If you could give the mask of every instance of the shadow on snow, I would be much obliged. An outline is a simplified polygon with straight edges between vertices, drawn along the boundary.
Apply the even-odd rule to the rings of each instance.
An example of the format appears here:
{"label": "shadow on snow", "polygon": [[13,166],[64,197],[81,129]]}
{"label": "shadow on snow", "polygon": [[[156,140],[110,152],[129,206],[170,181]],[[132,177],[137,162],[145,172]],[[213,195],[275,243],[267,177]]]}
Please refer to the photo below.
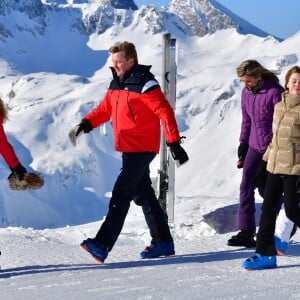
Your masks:
{"label": "shadow on snow", "polygon": [[[50,273],[66,271],[80,271],[89,270],[112,269],[124,269],[167,265],[173,265],[195,263],[207,263],[221,261],[240,259],[244,259],[253,253],[253,249],[238,248],[238,249],[214,252],[204,253],[185,254],[172,256],[171,257],[147,260],[108,263],[103,265],[95,264],[68,264],[46,265],[36,265],[5,269],[0,271],[0,278],[6,278],[44,273]],[[288,254],[299,253],[300,249],[300,243],[295,243],[290,245]],[[300,263],[292,265],[279,267],[280,268],[287,268],[300,267]]]}
{"label": "shadow on snow", "polygon": [[[234,204],[227,206],[218,208],[214,211],[210,212],[203,216],[203,220],[210,226],[218,233],[221,234],[237,231],[237,213],[239,205],[240,204]],[[261,208],[262,204],[260,203],[256,203],[255,206],[256,211],[255,214],[256,224],[259,224],[259,221],[261,212]]]}

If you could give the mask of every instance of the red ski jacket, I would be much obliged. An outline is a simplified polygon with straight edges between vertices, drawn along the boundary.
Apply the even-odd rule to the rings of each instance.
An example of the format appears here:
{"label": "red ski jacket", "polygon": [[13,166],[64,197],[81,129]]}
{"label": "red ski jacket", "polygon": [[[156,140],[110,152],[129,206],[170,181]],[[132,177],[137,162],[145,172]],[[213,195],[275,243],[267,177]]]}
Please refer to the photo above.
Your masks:
{"label": "red ski jacket", "polygon": [[111,119],[114,131],[115,145],[116,150],[122,152],[159,152],[160,142],[160,124],[161,122],[166,140],[168,143],[179,141],[180,137],[174,113],[172,108],[162,92],[160,87],[154,76],[150,71],[151,66],[146,66],[137,64],[126,74],[121,82],[112,68],[113,78],[102,102],[92,111],[83,118],[89,121],[94,128]]}
{"label": "red ski jacket", "polygon": [[12,168],[16,167],[19,163],[19,161],[12,146],[8,141],[6,135],[4,131],[3,124],[3,120],[1,116],[0,118],[0,153],[9,167]]}

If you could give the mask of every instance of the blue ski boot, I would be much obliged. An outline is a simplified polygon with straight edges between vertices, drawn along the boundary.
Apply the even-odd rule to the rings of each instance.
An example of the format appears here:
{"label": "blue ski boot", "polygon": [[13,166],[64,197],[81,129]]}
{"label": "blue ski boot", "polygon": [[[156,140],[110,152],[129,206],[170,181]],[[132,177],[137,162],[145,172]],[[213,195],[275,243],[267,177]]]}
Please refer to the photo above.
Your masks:
{"label": "blue ski boot", "polygon": [[276,236],[274,236],[275,245],[277,252],[278,255],[285,255],[286,252],[288,247],[288,242],[283,241],[279,238]]}
{"label": "blue ski boot", "polygon": [[102,264],[105,260],[106,259],[108,254],[108,250],[107,249],[102,247],[95,239],[92,239],[88,238],[81,243],[80,246],[91,254],[97,262]]}
{"label": "blue ski boot", "polygon": [[163,256],[170,256],[175,254],[174,245],[174,243],[172,242],[164,242],[160,243],[156,243],[146,247],[140,254],[140,256],[142,259],[146,259],[157,258]]}
{"label": "blue ski boot", "polygon": [[251,270],[258,270],[275,268],[277,267],[276,260],[276,256],[267,256],[256,253],[254,256],[247,259],[243,262],[242,266],[244,269]]}

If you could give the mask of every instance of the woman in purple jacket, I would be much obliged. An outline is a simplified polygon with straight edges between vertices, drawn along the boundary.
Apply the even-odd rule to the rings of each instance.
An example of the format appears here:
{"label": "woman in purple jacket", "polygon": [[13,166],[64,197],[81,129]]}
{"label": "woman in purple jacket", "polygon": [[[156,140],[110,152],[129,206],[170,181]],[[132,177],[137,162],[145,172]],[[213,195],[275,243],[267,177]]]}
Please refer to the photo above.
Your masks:
{"label": "woman in purple jacket", "polygon": [[[256,230],[255,215],[255,202],[254,191],[257,186],[255,182],[255,176],[262,160],[262,157],[272,139],[272,123],[274,108],[275,104],[281,100],[281,96],[284,90],[280,85],[278,77],[272,72],[263,67],[260,63],[255,60],[246,60],[236,69],[237,75],[245,85],[242,91],[241,99],[242,115],[242,120],[240,138],[240,144],[238,148],[238,168],[243,168],[242,180],[240,186],[240,198],[237,219],[237,224],[239,232],[228,240],[228,245],[233,246],[256,247],[256,242],[254,238]],[[263,195],[263,186],[258,186],[259,194]]]}

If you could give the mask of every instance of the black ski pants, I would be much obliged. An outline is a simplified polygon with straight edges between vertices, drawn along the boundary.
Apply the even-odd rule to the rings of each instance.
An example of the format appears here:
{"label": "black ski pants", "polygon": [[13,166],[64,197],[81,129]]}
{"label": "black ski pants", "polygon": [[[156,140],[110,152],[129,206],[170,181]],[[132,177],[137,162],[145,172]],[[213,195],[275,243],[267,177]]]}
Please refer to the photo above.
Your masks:
{"label": "black ski pants", "polygon": [[260,220],[259,229],[257,235],[257,241],[256,252],[263,255],[270,256],[276,255],[276,250],[274,240],[275,224],[279,206],[283,195],[284,206],[287,217],[299,227],[300,225],[300,217],[299,196],[296,192],[296,181],[299,176],[274,174],[268,173],[264,195],[264,199],[262,207],[262,212]]}
{"label": "black ski pants", "polygon": [[115,183],[109,205],[109,209],[105,219],[100,228],[95,238],[102,246],[111,250],[113,247],[121,231],[130,206],[130,202],[133,200],[142,207],[146,222],[150,230],[150,234],[152,238],[152,243],[161,242],[169,242],[173,241],[167,221],[162,209],[157,199],[151,184],[149,165],[156,155],[154,152],[131,152],[122,154],[122,166],[121,171]]}

